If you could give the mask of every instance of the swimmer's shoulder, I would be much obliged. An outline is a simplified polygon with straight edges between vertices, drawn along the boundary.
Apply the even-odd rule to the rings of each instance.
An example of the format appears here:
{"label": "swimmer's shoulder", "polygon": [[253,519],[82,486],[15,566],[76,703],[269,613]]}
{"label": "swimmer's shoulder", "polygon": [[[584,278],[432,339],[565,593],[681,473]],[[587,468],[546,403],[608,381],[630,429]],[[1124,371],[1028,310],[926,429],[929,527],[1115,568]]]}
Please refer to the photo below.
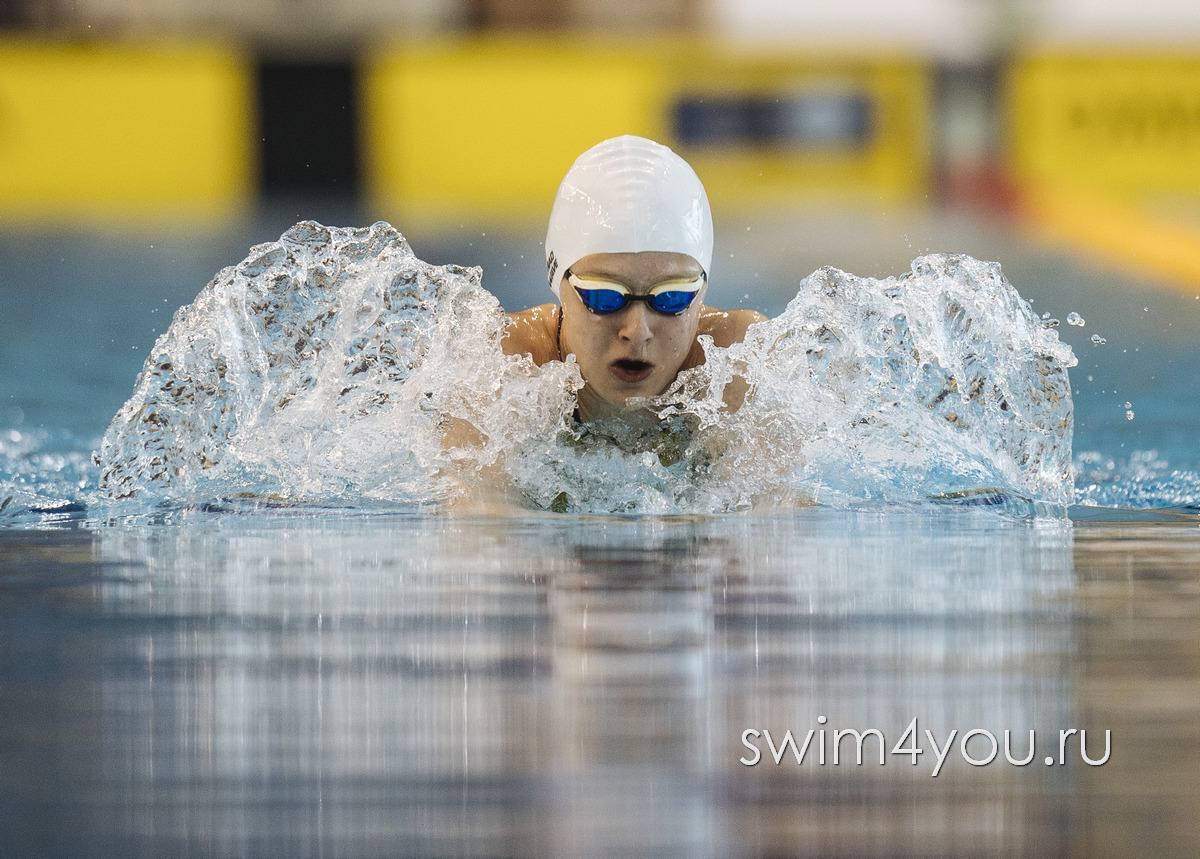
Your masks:
{"label": "swimmer's shoulder", "polygon": [[767,317],[759,311],[751,309],[723,309],[705,306],[702,310],[697,334],[706,334],[712,337],[716,346],[727,347],[743,340],[749,327],[756,323],[766,321]]}
{"label": "swimmer's shoulder", "polygon": [[506,314],[509,324],[501,341],[502,350],[506,355],[528,354],[538,366],[558,358],[557,340],[558,304],[547,303],[516,312]]}

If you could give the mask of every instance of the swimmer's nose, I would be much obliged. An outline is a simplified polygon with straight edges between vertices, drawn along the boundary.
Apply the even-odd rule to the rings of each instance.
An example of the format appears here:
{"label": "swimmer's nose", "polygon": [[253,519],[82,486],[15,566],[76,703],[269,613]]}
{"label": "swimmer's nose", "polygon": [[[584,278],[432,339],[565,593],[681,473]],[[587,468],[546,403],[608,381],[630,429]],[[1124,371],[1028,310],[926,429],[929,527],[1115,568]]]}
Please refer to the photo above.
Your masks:
{"label": "swimmer's nose", "polygon": [[621,326],[618,334],[621,339],[632,344],[639,344],[647,341],[653,336],[649,325],[648,312],[644,302],[631,302],[622,315]]}

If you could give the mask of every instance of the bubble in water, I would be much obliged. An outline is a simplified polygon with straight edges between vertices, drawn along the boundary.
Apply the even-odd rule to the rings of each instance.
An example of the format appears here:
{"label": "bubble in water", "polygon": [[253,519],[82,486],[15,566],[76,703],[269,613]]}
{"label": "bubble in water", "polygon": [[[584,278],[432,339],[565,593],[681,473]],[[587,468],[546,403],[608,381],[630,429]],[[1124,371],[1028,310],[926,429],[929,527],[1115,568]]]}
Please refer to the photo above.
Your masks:
{"label": "bubble in water", "polygon": [[1084,327],[1086,323],[1085,319],[1077,312],[1070,312],[1067,317],[1067,321],[1069,325],[1080,327]]}
{"label": "bubble in water", "polygon": [[1132,408],[1132,404],[1131,401],[1126,401],[1124,404],[1124,409],[1128,409]]}
{"label": "bubble in water", "polygon": [[1135,412],[1130,409],[1125,410],[1125,417],[1127,421],[1132,421],[1135,417]]}
{"label": "bubble in water", "polygon": [[[100,450],[101,489],[108,498],[185,503],[247,495],[305,502],[435,504],[466,492],[484,471],[500,474],[530,507],[575,512],[715,512],[746,508],[757,498],[802,498],[831,504],[914,500],[983,487],[1060,505],[1073,500],[1071,391],[1067,371],[1076,358],[1007,282],[998,265],[952,254],[920,257],[905,275],[875,281],[826,267],[805,278],[782,315],[750,327],[744,342],[724,349],[701,337],[706,363],[680,373],[672,387],[623,419],[578,424],[573,417],[582,380],[574,360],[535,366],[527,356],[504,356],[499,344],[507,323],[496,299],[481,287],[481,270],[419,261],[400,233],[387,224],[344,230],[305,221],[218,274],[154,344],[130,398],[109,426]],[[736,378],[751,392],[736,413],[724,401]],[[457,433],[471,440],[445,445]]]}
{"label": "bubble in water", "polygon": [[1106,339],[1098,334],[1093,334],[1090,339],[1093,344],[1098,345],[1102,345],[1106,343]]}

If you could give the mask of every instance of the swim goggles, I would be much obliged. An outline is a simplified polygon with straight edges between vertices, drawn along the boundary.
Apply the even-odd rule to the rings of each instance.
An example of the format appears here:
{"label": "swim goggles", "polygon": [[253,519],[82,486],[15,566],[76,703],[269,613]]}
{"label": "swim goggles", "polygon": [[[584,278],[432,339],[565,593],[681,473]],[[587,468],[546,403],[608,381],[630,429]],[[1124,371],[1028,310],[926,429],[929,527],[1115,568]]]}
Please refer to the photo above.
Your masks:
{"label": "swim goggles", "polygon": [[651,309],[661,314],[677,316],[685,312],[699,293],[707,278],[705,272],[695,279],[676,279],[657,284],[646,294],[632,294],[626,286],[617,282],[601,279],[585,279],[568,270],[564,277],[576,291],[586,308],[592,313],[606,315],[622,311],[631,301],[645,301]]}

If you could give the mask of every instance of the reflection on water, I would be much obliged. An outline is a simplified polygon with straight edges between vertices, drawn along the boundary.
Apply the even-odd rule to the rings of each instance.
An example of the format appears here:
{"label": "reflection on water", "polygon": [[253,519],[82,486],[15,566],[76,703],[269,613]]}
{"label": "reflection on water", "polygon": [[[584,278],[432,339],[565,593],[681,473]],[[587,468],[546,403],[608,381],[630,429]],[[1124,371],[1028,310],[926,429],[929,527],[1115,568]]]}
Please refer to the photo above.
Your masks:
{"label": "reflection on water", "polygon": [[[1200,663],[1196,522],[1028,522],[981,513],[885,514],[814,511],[788,518],[454,520],[395,516],[345,518],[195,514],[176,525],[0,535],[0,814],[21,823],[0,838],[0,847],[124,855],[691,854],[1102,852],[1119,846],[1131,822],[1158,821],[1135,842],[1143,852],[1193,847]],[[1061,727],[1113,728],[1113,759],[1103,767],[994,764],[974,769],[954,754],[935,780],[932,754],[863,765],[739,765],[743,729],[816,730],[823,715],[829,728],[878,728],[893,746],[913,717],[938,737],[975,728],[1051,737]]]}

